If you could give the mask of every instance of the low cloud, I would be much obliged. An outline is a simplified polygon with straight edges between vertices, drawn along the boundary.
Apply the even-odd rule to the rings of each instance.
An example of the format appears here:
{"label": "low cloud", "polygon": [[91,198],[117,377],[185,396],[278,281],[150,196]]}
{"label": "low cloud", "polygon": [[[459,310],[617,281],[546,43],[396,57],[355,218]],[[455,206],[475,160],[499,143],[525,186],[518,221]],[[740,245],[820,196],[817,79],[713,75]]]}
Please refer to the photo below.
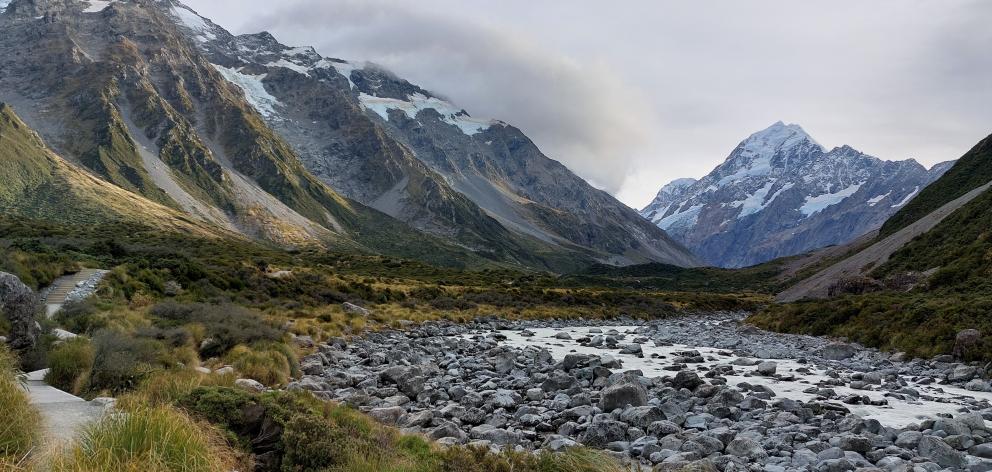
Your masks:
{"label": "low cloud", "polygon": [[451,16],[440,17],[418,10],[415,3],[389,0],[303,0],[281,6],[248,21],[241,30],[270,30],[285,43],[314,45],[323,55],[354,60],[367,60],[380,64],[419,85],[447,98],[476,116],[502,119],[524,130],[548,156],[561,162],[595,185],[612,193],[618,192],[632,168],[635,154],[651,139],[651,124],[644,119],[649,114],[635,92],[605,65],[578,61],[550,51],[504,29],[498,29],[468,19]]}

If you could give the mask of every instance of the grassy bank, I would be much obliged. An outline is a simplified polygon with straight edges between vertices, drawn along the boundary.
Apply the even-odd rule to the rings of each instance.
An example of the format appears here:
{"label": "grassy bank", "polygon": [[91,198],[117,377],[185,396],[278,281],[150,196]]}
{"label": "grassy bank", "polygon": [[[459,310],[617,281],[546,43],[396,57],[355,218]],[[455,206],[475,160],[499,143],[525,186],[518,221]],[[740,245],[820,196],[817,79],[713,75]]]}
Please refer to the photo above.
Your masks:
{"label": "grassy bank", "polygon": [[887,292],[781,305],[771,305],[748,320],[761,328],[774,331],[825,336],[844,337],[865,345],[891,351],[904,351],[914,356],[927,357],[952,353],[956,334],[963,329],[977,329],[986,334],[980,345],[970,352],[968,360],[992,361],[992,338],[986,333],[992,333],[992,297],[987,293],[944,293],[937,295],[925,293],[895,293]]}
{"label": "grassy bank", "polygon": [[40,443],[40,417],[38,412],[30,405],[25,391],[19,378],[19,372],[15,369],[16,360],[3,344],[0,344],[0,470],[9,471],[24,470],[32,453],[36,451]]}

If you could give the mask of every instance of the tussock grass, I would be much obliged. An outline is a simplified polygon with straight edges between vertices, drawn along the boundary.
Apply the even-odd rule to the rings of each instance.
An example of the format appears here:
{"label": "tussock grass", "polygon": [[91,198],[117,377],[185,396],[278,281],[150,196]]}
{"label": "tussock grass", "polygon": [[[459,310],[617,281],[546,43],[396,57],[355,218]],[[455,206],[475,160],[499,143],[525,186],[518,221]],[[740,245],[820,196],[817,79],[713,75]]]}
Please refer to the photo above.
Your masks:
{"label": "tussock grass", "polygon": [[241,345],[231,350],[225,358],[227,362],[235,368],[243,377],[253,379],[267,386],[283,386],[288,382],[293,372],[292,365],[286,353],[281,350],[273,348],[269,349],[262,347],[254,349]]}
{"label": "tussock grass", "polygon": [[80,337],[66,341],[58,345],[48,353],[48,366],[49,370],[45,377],[45,382],[57,388],[79,396],[87,386],[93,367],[95,356],[95,351],[89,340]]}
{"label": "tussock grass", "polygon": [[41,423],[40,415],[29,402],[23,386],[17,377],[18,373],[15,369],[15,359],[5,346],[0,343],[0,470],[16,470],[34,450],[37,445],[41,435],[40,427]]}
{"label": "tussock grass", "polygon": [[106,417],[98,423],[86,429],[75,443],[52,460],[51,469],[56,472],[130,472],[134,471],[171,472],[213,472],[236,469],[238,456],[226,446],[219,432],[208,426],[194,421],[181,411],[170,407],[145,407],[133,409]]}

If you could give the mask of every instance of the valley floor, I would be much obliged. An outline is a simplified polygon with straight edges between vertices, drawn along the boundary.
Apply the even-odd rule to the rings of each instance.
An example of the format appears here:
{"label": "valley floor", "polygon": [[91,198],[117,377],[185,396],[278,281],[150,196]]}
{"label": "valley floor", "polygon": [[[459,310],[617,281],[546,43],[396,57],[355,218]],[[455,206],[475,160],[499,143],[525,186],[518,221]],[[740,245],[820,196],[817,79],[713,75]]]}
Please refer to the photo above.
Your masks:
{"label": "valley floor", "polygon": [[992,392],[973,366],[934,360],[901,360],[875,350],[816,337],[768,333],[744,324],[741,313],[716,313],[648,321],[577,322],[484,320],[468,324],[430,323],[405,331],[372,333],[347,343],[340,339],[320,346],[319,352],[300,361],[306,375],[288,388],[313,391],[316,396],[352,405],[379,420],[445,443],[525,450],[559,450],[579,444],[610,450],[624,460],[665,469],[691,465],[707,470],[744,470],[759,463],[765,470],[852,470],[860,466],[902,471],[917,465],[925,470],[992,470],[992,436],[984,418],[992,418]]}

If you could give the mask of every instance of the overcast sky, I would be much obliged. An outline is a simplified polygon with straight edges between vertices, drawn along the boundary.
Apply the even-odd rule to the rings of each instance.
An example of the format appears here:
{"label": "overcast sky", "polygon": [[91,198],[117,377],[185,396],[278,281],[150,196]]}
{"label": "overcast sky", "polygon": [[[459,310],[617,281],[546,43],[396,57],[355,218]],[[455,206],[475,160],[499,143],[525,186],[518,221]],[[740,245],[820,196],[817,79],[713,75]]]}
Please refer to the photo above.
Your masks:
{"label": "overcast sky", "polygon": [[828,147],[846,144],[886,160],[916,159],[927,165],[959,157],[992,130],[992,1],[976,0],[625,0],[621,1],[583,0],[185,0],[188,5],[236,34],[267,30],[289,45],[313,45],[325,56],[376,62],[462,106],[475,116],[498,118],[522,128],[548,155],[637,209],[647,204],[662,185],[677,177],[700,177],[719,165],[742,139],[776,121],[801,124],[818,142]]}

